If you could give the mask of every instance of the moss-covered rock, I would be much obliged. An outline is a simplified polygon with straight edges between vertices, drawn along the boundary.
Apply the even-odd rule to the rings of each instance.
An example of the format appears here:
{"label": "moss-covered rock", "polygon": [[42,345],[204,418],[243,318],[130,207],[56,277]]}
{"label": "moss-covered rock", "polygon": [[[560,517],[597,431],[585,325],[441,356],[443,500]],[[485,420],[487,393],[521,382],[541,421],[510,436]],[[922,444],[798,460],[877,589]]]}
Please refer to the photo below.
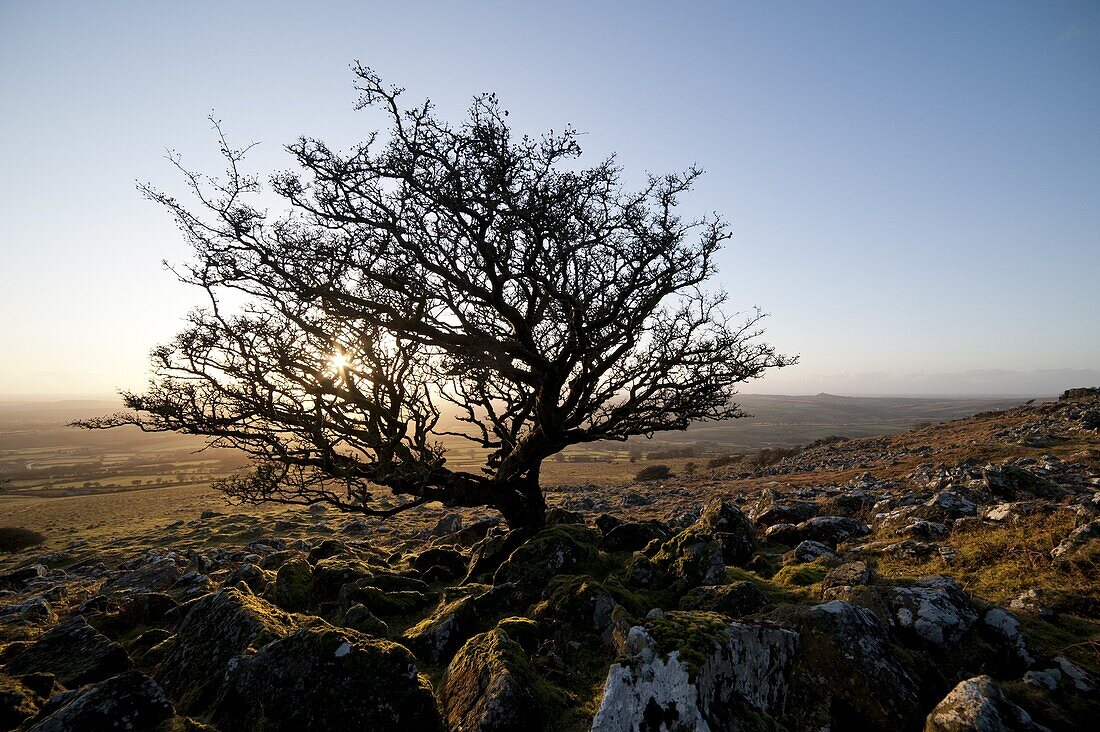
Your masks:
{"label": "moss-covered rock", "polygon": [[689,586],[721,583],[725,576],[722,545],[706,527],[696,524],[682,531],[664,543],[652,558],[653,565],[668,578],[680,581]]}
{"label": "moss-covered rock", "polygon": [[192,606],[182,622],[157,672],[157,680],[183,713],[203,710],[212,700],[231,660],[247,649],[260,647],[293,631],[294,623],[290,616],[262,599],[234,588],[226,588],[201,599]]}
{"label": "moss-covered rock", "polygon": [[102,680],[127,670],[131,667],[131,660],[121,645],[105,636],[87,623],[83,617],[76,616],[50,629],[23,649],[6,664],[8,674],[19,675],[41,672],[53,674],[62,685],[71,688]]}
{"label": "moss-covered rock", "polygon": [[494,526],[471,548],[469,562],[464,582],[477,582],[489,580],[510,555],[525,542],[535,534],[531,529],[521,528],[508,531],[500,526]]}
{"label": "moss-covered rock", "polygon": [[347,584],[339,591],[339,599],[348,604],[358,603],[364,605],[375,615],[386,616],[405,615],[427,607],[432,603],[432,596],[416,591],[397,590],[385,591],[362,580]]}
{"label": "moss-covered rock", "polygon": [[211,715],[211,722],[219,728],[261,730],[268,732],[296,732],[300,730],[323,730],[334,732],[369,729],[441,730],[441,723],[429,682],[418,670],[415,659],[404,646],[369,637],[350,629],[320,625],[299,630],[267,645],[254,654],[239,657],[225,677],[225,686]]}
{"label": "moss-covered rock", "polygon": [[453,601],[442,603],[431,616],[423,620],[404,633],[404,641],[419,657],[435,662],[447,659],[468,639],[477,632],[482,621],[475,595],[468,595]]}
{"label": "moss-covered rock", "polygon": [[71,730],[151,730],[174,716],[173,708],[162,690],[152,679],[137,671],[128,671],[90,686],[85,687],[63,698],[60,708],[48,711],[48,716],[37,720],[31,729],[35,732],[67,732]]}
{"label": "moss-covered rock", "polygon": [[639,551],[655,540],[662,542],[668,539],[670,535],[668,528],[662,523],[657,521],[619,522],[612,524],[605,520],[606,530],[601,541],[601,548],[607,551]]}
{"label": "moss-covered rock", "polygon": [[423,575],[431,578],[444,580],[454,578],[460,578],[464,576],[468,567],[468,558],[462,553],[454,549],[438,547],[434,547],[409,557],[409,564]]}
{"label": "moss-covered rock", "polygon": [[535,606],[533,615],[541,621],[550,621],[573,628],[580,632],[601,635],[606,631],[611,622],[612,611],[616,604],[615,599],[605,587],[590,576],[562,576],[553,579],[544,594],[544,599]]}
{"label": "moss-covered rock", "polygon": [[343,586],[361,579],[372,576],[376,569],[366,562],[347,555],[339,554],[318,561],[313,567],[313,583],[312,588],[316,601],[323,601],[335,599]]}
{"label": "moss-covered rock", "polygon": [[275,575],[251,563],[244,563],[230,572],[222,582],[223,586],[245,586],[255,594],[263,594]]}
{"label": "moss-covered rock", "polygon": [[529,654],[534,653],[537,648],[541,635],[538,623],[529,617],[513,616],[502,619],[497,623],[497,627],[518,643]]}
{"label": "moss-covered rock", "polygon": [[743,566],[751,560],[756,549],[755,529],[751,520],[732,502],[716,497],[707,504],[697,523],[699,527],[711,533],[721,544],[724,563],[735,566]]}
{"label": "moss-covered rock", "polygon": [[430,591],[429,585],[422,580],[417,578],[395,573],[381,571],[373,575],[356,581],[360,584],[373,586],[387,592],[398,591],[418,592],[427,595]]}
{"label": "moss-covered rock", "polygon": [[742,581],[727,585],[704,586],[696,588],[680,599],[680,610],[700,610],[717,612],[732,618],[741,617],[759,612],[767,605],[767,600],[755,583],[747,581]]}
{"label": "moss-covered rock", "polygon": [[600,559],[596,545],[599,538],[594,530],[579,525],[565,524],[544,529],[514,550],[507,560],[501,564],[494,575],[493,584],[511,583],[523,590],[542,590],[554,576],[561,574],[573,574],[592,570],[598,566]]}
{"label": "moss-covered rock", "polygon": [[842,601],[834,601],[811,607],[785,607],[777,615],[799,632],[799,649],[791,678],[791,695],[800,701],[788,709],[787,720],[795,729],[858,729],[881,730],[911,729],[919,726],[918,686],[892,648],[885,626],[870,610]]}
{"label": "moss-covered rock", "polygon": [[350,628],[372,636],[385,636],[389,629],[388,625],[372,613],[368,608],[361,604],[355,603],[349,607],[343,616],[339,625]]}
{"label": "moss-covered rock", "polygon": [[809,562],[789,564],[779,569],[771,579],[777,585],[787,587],[807,587],[821,583],[827,575],[830,569],[838,564],[837,560],[826,558],[819,558]]}
{"label": "moss-covered rock", "polygon": [[797,643],[797,634],[785,629],[763,624],[730,623],[717,614],[702,612],[672,612],[650,618],[629,631],[623,659],[609,670],[599,708],[591,728],[599,732],[630,729],[713,730],[776,730],[786,702],[788,676]]}
{"label": "moss-covered rock", "polygon": [[448,667],[440,689],[440,702],[448,728],[468,732],[517,732],[542,729],[549,697],[545,692],[546,685],[537,675],[522,647],[499,627],[469,639],[455,655]]}
{"label": "moss-covered rock", "polygon": [[356,557],[355,552],[343,541],[336,539],[324,539],[312,547],[309,552],[308,559],[311,563],[316,563],[329,558],[337,556],[343,556]]}
{"label": "moss-covered rock", "polygon": [[271,592],[271,598],[278,607],[291,612],[300,612],[311,606],[314,602],[313,587],[313,567],[300,555],[294,558],[289,558],[279,566]]}
{"label": "moss-covered rock", "polygon": [[1036,724],[1027,712],[1007,699],[1000,687],[991,677],[983,675],[962,681],[939,703],[927,717],[924,728],[925,732],[966,732],[992,730],[1000,732],[1040,732],[1043,728]]}

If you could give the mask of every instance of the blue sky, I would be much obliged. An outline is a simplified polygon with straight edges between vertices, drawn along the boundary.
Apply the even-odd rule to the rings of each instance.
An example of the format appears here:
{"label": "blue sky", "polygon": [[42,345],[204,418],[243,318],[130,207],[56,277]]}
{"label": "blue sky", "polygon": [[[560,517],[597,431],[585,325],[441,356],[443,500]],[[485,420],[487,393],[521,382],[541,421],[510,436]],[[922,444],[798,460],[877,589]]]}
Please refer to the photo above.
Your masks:
{"label": "blue sky", "polygon": [[0,394],[97,393],[142,386],[149,348],[172,335],[198,294],[176,284],[159,262],[185,260],[188,252],[170,220],[135,191],[135,179],[175,191],[179,184],[163,154],[171,146],[194,168],[217,170],[216,149],[206,116],[213,109],[234,142],[261,142],[251,160],[259,173],[287,166],[281,145],[304,133],[347,146],[381,121],[354,109],[349,64],[356,58],[457,119],[475,92],[497,91],[519,131],[576,126],[593,160],[615,150],[631,178],[699,163],[708,171],[686,211],[719,211],[731,221],[736,236],[722,255],[721,281],[736,306],[769,311],[769,337],[782,351],[801,354],[802,363],[750,386],[751,391],[786,393],[1047,393],[1100,379],[1100,2],[661,3],[334,3],[0,2],[0,252]]}

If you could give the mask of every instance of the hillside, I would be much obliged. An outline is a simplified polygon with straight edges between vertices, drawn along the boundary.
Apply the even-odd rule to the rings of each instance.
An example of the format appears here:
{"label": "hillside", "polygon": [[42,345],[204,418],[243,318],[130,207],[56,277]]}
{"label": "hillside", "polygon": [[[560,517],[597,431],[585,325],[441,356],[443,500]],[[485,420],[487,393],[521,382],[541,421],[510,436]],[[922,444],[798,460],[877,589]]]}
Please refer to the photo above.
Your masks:
{"label": "hillside", "polygon": [[[286,507],[227,507],[200,485],[76,497],[5,499],[0,619],[0,720],[29,729],[92,729],[97,708],[149,729],[495,729],[1075,730],[1100,712],[1100,393],[1085,390],[1058,401],[997,410],[887,435],[833,441],[787,453],[750,454],[660,482],[609,484],[564,480],[548,490],[553,525],[538,533],[508,531],[493,514],[431,506],[389,521]],[[864,411],[869,423],[882,417],[881,404],[818,395],[804,402],[838,409],[822,422]],[[943,409],[921,400],[903,420]],[[786,400],[784,420],[795,421],[803,406]],[[41,532],[40,544],[17,530]]]}
{"label": "hillside", "polygon": [[[121,403],[104,399],[39,401],[0,400],[0,487],[4,496],[49,497],[104,494],[139,489],[186,486],[201,488],[213,480],[231,473],[243,466],[243,457],[231,450],[201,450],[205,444],[201,437],[173,433],[151,434],[128,428],[105,431],[83,431],[67,426],[70,422],[119,411]],[[856,437],[901,431],[919,423],[932,423],[1019,404],[1021,400],[856,398],[819,395],[810,397],[745,395],[739,399],[749,418],[721,423],[699,425],[683,433],[662,434],[651,440],[601,443],[567,450],[567,459],[590,461],[586,467],[562,466],[553,461],[546,466],[548,482],[576,478],[579,470],[587,480],[606,483],[626,480],[638,470],[630,461],[630,452],[651,453],[686,448],[703,457],[751,451],[763,447],[801,445],[830,434]],[[452,437],[442,435],[451,463],[466,468],[478,468],[483,458],[480,450]],[[452,417],[440,427],[447,431],[461,426]]]}

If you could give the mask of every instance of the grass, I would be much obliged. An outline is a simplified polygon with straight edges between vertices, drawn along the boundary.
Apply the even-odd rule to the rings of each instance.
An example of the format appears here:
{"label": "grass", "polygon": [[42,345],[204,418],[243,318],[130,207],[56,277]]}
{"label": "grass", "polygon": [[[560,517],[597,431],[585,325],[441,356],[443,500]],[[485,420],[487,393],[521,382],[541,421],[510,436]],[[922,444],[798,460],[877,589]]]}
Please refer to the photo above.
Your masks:
{"label": "grass", "polygon": [[1019,522],[1007,522],[999,526],[975,525],[952,532],[945,543],[957,552],[955,557],[948,560],[935,556],[922,561],[900,559],[884,556],[878,562],[878,570],[883,576],[909,579],[937,574],[945,574],[957,579],[969,592],[1002,605],[1029,589],[1040,589],[1052,609],[1082,615],[1095,616],[1100,613],[1100,582],[1096,557],[1084,557],[1072,562],[1052,560],[1050,552],[1075,528],[1073,514],[1067,510],[1059,510],[1047,515],[1032,515]]}

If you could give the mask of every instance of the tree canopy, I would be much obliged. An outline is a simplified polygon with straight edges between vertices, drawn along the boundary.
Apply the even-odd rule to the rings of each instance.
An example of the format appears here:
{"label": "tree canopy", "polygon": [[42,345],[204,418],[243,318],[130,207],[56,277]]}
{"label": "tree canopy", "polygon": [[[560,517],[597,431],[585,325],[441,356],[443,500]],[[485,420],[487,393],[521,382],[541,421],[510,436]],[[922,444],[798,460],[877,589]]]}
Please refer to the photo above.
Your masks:
{"label": "tree canopy", "polygon": [[[262,179],[243,170],[247,149],[234,149],[218,130],[228,171],[218,179],[201,176],[173,157],[195,199],[187,204],[146,185],[143,192],[171,212],[196,254],[177,274],[208,297],[174,340],[153,350],[154,375],[145,393],[123,393],[128,412],[79,423],[92,429],[127,425],[205,435],[212,445],[238,448],[253,458],[253,470],[217,484],[231,498],[247,502],[324,503],[369,515],[388,516],[427,502],[496,508],[513,526],[541,525],[545,515],[538,473],[543,460],[570,445],[685,429],[692,422],[743,416],[733,399],[737,385],[792,362],[760,339],[760,312],[727,317],[724,292],[710,285],[715,272],[715,254],[731,234],[720,216],[685,221],[675,213],[678,200],[698,181],[700,169],[649,178],[639,190],[626,189],[615,157],[582,168],[577,132],[571,128],[534,137],[514,135],[495,95],[477,96],[458,126],[440,119],[429,101],[406,109],[399,89],[385,84],[371,69],[355,66],[358,107],[381,110],[389,121],[388,135],[373,134],[344,153],[306,136],[286,147],[297,168]],[[451,468],[443,442],[465,440],[486,454],[480,473]],[[284,205],[274,214],[260,205],[272,191]]]}

